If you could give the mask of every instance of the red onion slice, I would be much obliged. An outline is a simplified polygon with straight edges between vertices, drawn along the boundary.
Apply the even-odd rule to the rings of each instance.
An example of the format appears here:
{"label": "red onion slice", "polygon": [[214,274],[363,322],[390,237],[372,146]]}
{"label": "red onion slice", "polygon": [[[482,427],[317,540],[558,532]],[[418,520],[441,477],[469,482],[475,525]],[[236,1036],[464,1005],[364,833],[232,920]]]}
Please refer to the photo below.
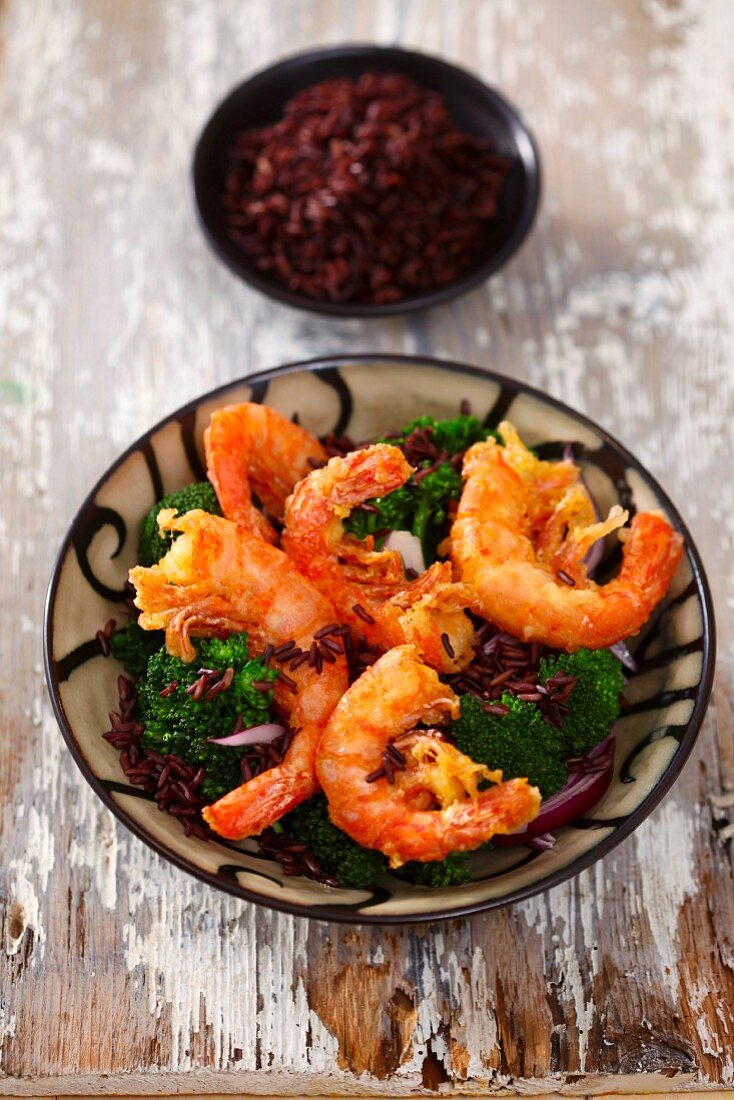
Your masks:
{"label": "red onion slice", "polygon": [[220,738],[209,738],[207,742],[230,747],[238,747],[257,744],[268,744],[285,734],[286,730],[282,725],[275,723],[266,723],[233,733]]}
{"label": "red onion slice", "polygon": [[633,673],[639,672],[639,667],[635,659],[624,641],[619,641],[608,647],[610,651],[620,662],[624,667]]}
{"label": "red onion slice", "polygon": [[541,851],[549,850],[555,846],[556,842],[556,838],[551,832],[540,836],[527,838],[524,842],[528,848],[532,850]]}
{"label": "red onion slice", "polygon": [[531,847],[538,847],[532,842],[584,815],[606,792],[612,780],[614,760],[615,737],[613,731],[589,753],[586,759],[597,765],[586,772],[574,772],[563,789],[542,802],[539,816],[522,829],[509,835],[492,837],[492,844],[498,847],[510,847],[520,844],[527,844]]}
{"label": "red onion slice", "polygon": [[391,550],[397,550],[401,555],[405,569],[411,569],[420,574],[424,572],[426,568],[420,539],[407,530],[392,530],[384,542],[384,548]]}

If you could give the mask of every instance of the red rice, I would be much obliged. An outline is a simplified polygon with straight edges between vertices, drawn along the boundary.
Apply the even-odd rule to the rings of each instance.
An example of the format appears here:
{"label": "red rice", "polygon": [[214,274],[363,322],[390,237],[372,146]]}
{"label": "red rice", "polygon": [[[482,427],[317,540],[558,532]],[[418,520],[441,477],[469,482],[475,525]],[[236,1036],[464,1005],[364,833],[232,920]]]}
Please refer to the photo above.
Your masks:
{"label": "red rice", "polygon": [[493,154],[489,142],[458,131],[440,94],[419,87],[402,73],[365,72],[356,82],[340,77],[302,89],[285,106],[283,116],[275,125],[239,134],[230,150],[223,202],[229,237],[259,270],[311,299],[380,303],[393,302],[444,286],[466,270],[487,246],[497,217],[499,195],[510,160]]}

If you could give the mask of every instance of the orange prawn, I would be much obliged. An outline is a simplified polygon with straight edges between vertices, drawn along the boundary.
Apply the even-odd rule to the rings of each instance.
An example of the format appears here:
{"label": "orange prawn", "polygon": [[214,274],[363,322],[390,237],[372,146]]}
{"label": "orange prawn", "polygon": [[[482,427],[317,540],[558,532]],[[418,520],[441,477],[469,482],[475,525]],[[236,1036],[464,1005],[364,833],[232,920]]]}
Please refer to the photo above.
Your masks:
{"label": "orange prawn", "polygon": [[254,403],[242,403],[224,407],[214,412],[204,437],[208,476],[214,487],[224,516],[237,522],[270,543],[278,541],[275,530],[251,499],[253,489],[267,512],[272,518],[282,519],[285,501],[293,486],[312,469],[326,461],[326,452],[316,437],[268,406]]}
{"label": "orange prawn", "polygon": [[[343,521],[355,507],[372,497],[384,496],[402,485],[414,471],[399,449],[387,444],[376,444],[344,456],[333,458],[323,468],[315,470],[296,485],[286,505],[282,546],[303,574],[335,603],[341,621],[350,625],[355,633],[365,637],[369,643],[384,649],[403,643],[415,643],[427,661],[446,673],[464,668],[473,658],[475,630],[465,611],[474,602],[469,587],[453,582],[450,563],[435,563],[414,581],[406,579],[400,554],[395,550],[375,550],[372,535],[363,541],[344,532]],[[441,641],[443,634],[448,641],[448,647]]]}
{"label": "orange prawn", "polygon": [[[463,471],[464,487],[450,535],[451,557],[458,576],[474,591],[482,616],[519,638],[571,651],[580,647],[602,648],[638,632],[666,592],[682,556],[683,537],[658,513],[637,513],[630,526],[619,533],[624,545],[620,573],[602,587],[588,578],[583,559],[592,543],[626,524],[628,513],[616,506],[604,522],[594,522],[593,506],[585,489],[578,482],[579,473],[570,474],[565,463],[542,463],[521,444],[512,425],[502,423],[499,429],[503,439],[512,439],[512,446],[500,446],[493,439],[474,445],[466,454]],[[550,491],[544,487],[555,472],[556,480]]]}
{"label": "orange prawn", "polygon": [[[459,715],[459,700],[452,690],[440,682],[436,671],[422,663],[414,646],[402,645],[387,652],[350,687],[330,717],[318,749],[316,765],[318,778],[328,800],[330,820],[363,847],[379,849],[389,857],[392,868],[411,860],[435,861],[444,859],[452,851],[472,851],[494,835],[514,832],[539,814],[540,792],[523,778],[502,782],[502,774],[475,763],[441,738],[439,730],[415,730],[417,723],[440,724]],[[384,767],[385,750],[392,744],[406,763],[405,771],[394,776],[394,784],[384,775],[374,778]],[[479,783],[488,781],[495,785],[480,791]]]}
{"label": "orange prawn", "polygon": [[[129,577],[136,590],[135,604],[141,609],[139,624],[145,629],[165,629],[167,650],[188,663],[196,656],[190,637],[247,630],[256,650],[293,641],[293,655],[311,647],[315,633],[335,620],[333,605],[302,576],[283,552],[228,520],[196,510],[180,516],[167,509],[158,516],[161,529],[179,533],[165,557],[151,568],[135,567]],[[346,657],[332,653],[334,659],[324,663],[320,672],[306,662],[275,684],[275,703],[296,733],[282,763],[250,780],[203,811],[204,818],[217,833],[234,840],[258,833],[317,791],[314,766],[317,745],[330,713],[347,687]]]}

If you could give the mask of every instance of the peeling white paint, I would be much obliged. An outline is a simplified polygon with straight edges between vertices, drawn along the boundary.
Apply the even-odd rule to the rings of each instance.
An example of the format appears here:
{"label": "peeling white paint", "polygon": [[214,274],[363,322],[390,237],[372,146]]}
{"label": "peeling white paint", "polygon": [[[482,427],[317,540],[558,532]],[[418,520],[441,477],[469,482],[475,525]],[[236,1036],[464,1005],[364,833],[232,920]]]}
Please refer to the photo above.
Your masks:
{"label": "peeling white paint", "polygon": [[14,1037],[16,1028],[16,1018],[14,1014],[7,1014],[5,1006],[0,1003],[0,1073],[3,1069],[3,1044],[5,1039],[11,1039]]}
{"label": "peeling white paint", "polygon": [[656,950],[652,961],[659,980],[669,991],[672,1003],[676,1003],[679,997],[680,987],[678,968],[678,922],[680,910],[684,902],[696,894],[698,887],[695,870],[695,855],[693,829],[689,813],[682,810],[671,800],[667,800],[635,833],[636,850],[640,868],[641,898],[642,910],[649,923]]}
{"label": "peeling white paint", "polygon": [[[15,789],[2,805],[5,835],[12,839],[1,888],[35,936],[29,966],[0,1006],[0,1052],[22,1029],[32,982],[81,980],[99,991],[114,951],[118,990],[127,978],[138,997],[128,1031],[140,1039],[153,1016],[164,1043],[171,1028],[170,1065],[142,1069],[194,1072],[201,1065],[255,1071],[258,1048],[270,1083],[293,1080],[354,1087],[352,1075],[336,1072],[337,1042],[308,1005],[302,973],[318,964],[328,939],[344,950],[350,934],[254,910],[180,875],[115,824],[69,761],[46,702],[39,663],[41,602],[55,544],[89,485],[118,451],[161,414],[214,384],[287,360],[365,350],[431,353],[477,362],[539,385],[601,420],[658,472],[701,541],[719,609],[734,606],[729,565],[734,537],[734,491],[730,426],[734,413],[734,252],[731,11],[725,0],[645,1],[644,12],[575,2],[570,17],[544,0],[502,1],[465,4],[459,21],[451,5],[424,0],[332,6],[249,0],[246,19],[235,0],[212,7],[170,0],[93,17],[71,0],[61,0],[43,20],[22,3],[8,4],[1,66],[3,155],[0,159],[0,450],[0,552],[7,583],[0,595],[3,621],[18,624],[11,708],[22,759],[11,763]],[[375,325],[317,319],[269,302],[237,281],[208,251],[196,227],[186,181],[192,144],[212,105],[232,84],[278,55],[316,43],[371,39],[402,42],[452,57],[504,89],[520,104],[540,141],[546,173],[544,207],[531,240],[500,275],[459,302],[421,317]],[[594,996],[604,930],[613,920],[624,942],[613,949],[623,978],[649,981],[673,1004],[680,993],[678,909],[697,894],[700,844],[711,842],[691,801],[697,788],[689,768],[715,768],[711,732],[675,790],[634,839],[573,882],[518,907],[518,952],[524,924],[538,938],[549,981],[562,974],[566,1037],[585,1068],[596,1056],[587,1038],[600,1010]],[[486,941],[489,919],[373,942],[372,962],[394,968],[396,982],[416,991],[418,1016],[412,1052],[389,1086],[407,1093],[417,1088],[427,1047],[450,1066],[450,1042],[439,1030],[450,1010],[453,1032],[468,1049],[471,1087],[503,1084],[485,1069],[501,1045],[495,981]],[[725,1007],[714,1032],[702,1014],[709,992],[701,985],[685,990],[698,1017],[692,1042],[716,1061],[719,1081],[734,1082]],[[85,901],[90,959],[61,958],[67,891]],[[730,691],[734,638],[729,620],[720,613],[721,683]],[[71,1073],[81,1059],[70,1032],[60,1072]],[[19,963],[23,935],[4,942]],[[559,1088],[560,1078],[542,1078],[542,1092]],[[640,940],[647,921],[655,950]],[[102,1061],[111,1051],[101,1043],[92,1054]],[[692,1086],[689,1074],[663,1084]]]}

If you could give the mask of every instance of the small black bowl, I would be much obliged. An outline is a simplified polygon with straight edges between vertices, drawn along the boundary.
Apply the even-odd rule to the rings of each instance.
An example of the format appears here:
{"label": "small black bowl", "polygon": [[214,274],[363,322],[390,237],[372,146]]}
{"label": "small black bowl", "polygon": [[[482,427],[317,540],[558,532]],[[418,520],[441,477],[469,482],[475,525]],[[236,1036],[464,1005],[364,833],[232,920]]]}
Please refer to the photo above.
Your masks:
{"label": "small black bowl", "polygon": [[[261,72],[235,88],[217,108],[205,126],[196,146],[192,168],[195,199],[202,227],[211,246],[231,269],[259,290],[291,306],[338,316],[382,317],[428,308],[461,294],[500,268],[519,247],[533,223],[540,196],[540,163],[535,141],[516,110],[498,93],[468,73],[444,61],[415,52],[394,48],[359,45],[318,50],[295,55]],[[441,94],[460,129],[474,136],[490,139],[497,152],[513,161],[503,183],[496,226],[486,250],[468,271],[440,288],[395,302],[379,304],[321,301],[288,290],[282,283],[257,271],[227,234],[222,200],[228,150],[238,132],[271,124],[281,117],[285,105],[300,89],[333,77],[357,78],[369,70],[402,72],[421,86]]]}

